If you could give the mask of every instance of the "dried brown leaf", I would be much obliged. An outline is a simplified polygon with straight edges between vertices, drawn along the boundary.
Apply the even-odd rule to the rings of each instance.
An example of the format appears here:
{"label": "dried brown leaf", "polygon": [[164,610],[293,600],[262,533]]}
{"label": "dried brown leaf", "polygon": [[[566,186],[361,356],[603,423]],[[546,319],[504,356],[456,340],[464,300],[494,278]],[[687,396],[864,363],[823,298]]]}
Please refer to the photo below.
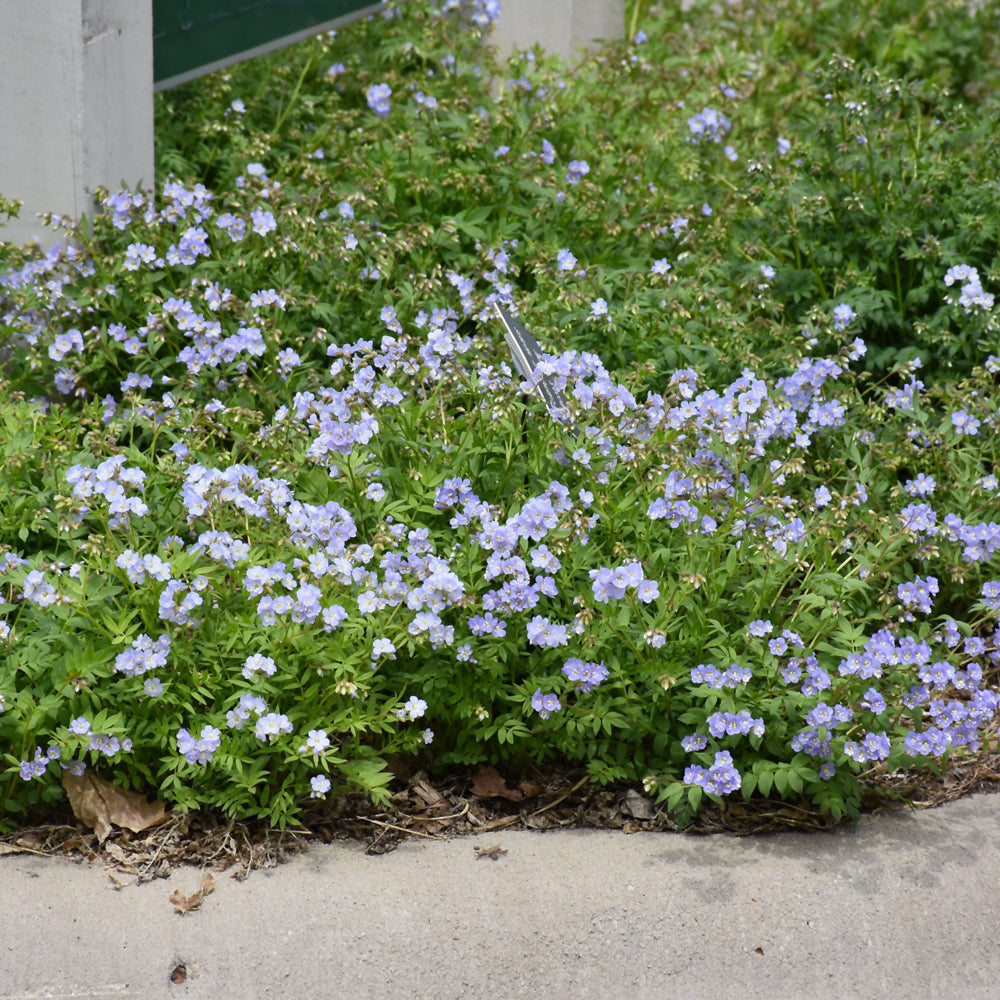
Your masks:
{"label": "dried brown leaf", "polygon": [[499,844],[486,847],[474,847],[478,859],[488,857],[495,861],[501,856],[509,853]]}
{"label": "dried brown leaf", "polygon": [[201,887],[191,894],[186,896],[178,888],[171,894],[170,900],[177,912],[183,915],[200,908],[205,897],[214,891],[215,885],[213,876],[209,873],[205,873],[202,878]]}
{"label": "dried brown leaf", "polygon": [[655,815],[656,809],[651,799],[631,787],[627,791],[621,804],[621,811],[637,820],[651,820]]}
{"label": "dried brown leaf", "polygon": [[425,806],[432,807],[440,803],[447,801],[436,789],[420,776],[418,775],[411,783],[412,790],[423,802]]}
{"label": "dried brown leaf", "polygon": [[97,833],[98,841],[103,844],[114,825],[137,833],[165,822],[168,817],[162,801],[148,802],[144,795],[122,789],[88,772],[78,777],[65,770],[63,774],[63,782],[74,816]]}
{"label": "dried brown leaf", "polygon": [[471,791],[473,795],[484,797],[502,797],[514,801],[522,801],[525,794],[521,789],[509,787],[506,782],[494,768],[483,768],[474,777]]}
{"label": "dried brown leaf", "polygon": [[105,848],[108,855],[121,864],[125,864],[129,861],[129,857],[120,845],[115,843],[108,843]]}
{"label": "dried brown leaf", "polygon": [[529,779],[525,779],[520,782],[518,786],[523,793],[525,798],[531,799],[540,795],[543,789],[541,785]]}

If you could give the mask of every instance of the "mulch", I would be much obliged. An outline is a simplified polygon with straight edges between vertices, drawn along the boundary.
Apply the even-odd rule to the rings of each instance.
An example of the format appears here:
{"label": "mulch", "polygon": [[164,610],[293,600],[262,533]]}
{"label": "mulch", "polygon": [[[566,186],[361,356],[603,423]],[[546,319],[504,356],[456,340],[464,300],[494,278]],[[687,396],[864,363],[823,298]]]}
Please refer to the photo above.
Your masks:
{"label": "mulch", "polygon": [[[372,855],[392,851],[405,839],[438,840],[478,834],[500,834],[512,830],[603,829],[633,833],[653,831],[749,836],[784,831],[819,832],[852,821],[847,817],[838,822],[806,802],[739,798],[705,806],[693,823],[681,831],[668,813],[633,785],[595,785],[581,769],[539,769],[514,784],[489,768],[430,778],[424,771],[402,776],[389,806],[376,806],[361,795],[344,795],[310,805],[298,825],[280,831],[259,823],[223,822],[205,813],[170,814],[162,824],[137,834],[118,827],[100,844],[96,834],[70,815],[0,837],[0,853],[66,857],[104,864],[115,888],[170,876],[178,867],[196,865],[204,871],[226,871],[239,881],[255,870],[272,868],[320,843],[352,839]],[[933,808],[969,794],[1000,791],[1000,752],[983,752],[973,758],[951,760],[942,774],[909,771],[869,776],[862,812]]]}

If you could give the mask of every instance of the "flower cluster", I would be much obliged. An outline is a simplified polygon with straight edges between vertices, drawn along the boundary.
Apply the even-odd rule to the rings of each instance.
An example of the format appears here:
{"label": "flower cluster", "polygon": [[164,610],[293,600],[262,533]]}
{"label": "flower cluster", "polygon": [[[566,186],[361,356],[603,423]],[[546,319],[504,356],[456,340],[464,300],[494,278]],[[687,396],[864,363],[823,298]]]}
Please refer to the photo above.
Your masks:
{"label": "flower cluster", "polygon": [[707,142],[719,143],[732,126],[729,119],[721,112],[706,106],[702,111],[688,118],[687,122],[691,137],[691,141],[696,143]]}
{"label": "flower cluster", "polygon": [[[72,488],[73,496],[81,500],[101,497],[108,504],[108,511],[112,516],[108,525],[113,529],[127,527],[131,515],[143,516],[149,513],[148,507],[141,497],[147,474],[142,469],[127,466],[125,455],[115,455],[103,461],[94,469],[77,464],[70,467],[65,474],[66,481]],[[80,510],[81,515],[86,513],[88,508],[84,506]]]}
{"label": "flower cluster", "polygon": [[944,277],[944,284],[950,287],[957,282],[961,282],[960,294],[957,299],[957,303],[967,314],[980,314],[989,313],[995,303],[993,294],[984,291],[977,269],[964,264],[950,267]]}
{"label": "flower cluster", "polygon": [[659,598],[659,588],[656,580],[646,579],[641,564],[637,562],[631,562],[619,567],[603,567],[589,571],[595,601],[605,603],[623,598],[632,589],[640,601],[647,604]]}
{"label": "flower cluster", "polygon": [[164,632],[155,642],[148,634],[141,634],[124,650],[116,656],[113,669],[126,676],[138,676],[149,671],[166,667],[171,645],[171,637]]}
{"label": "flower cluster", "polygon": [[714,763],[708,768],[698,765],[690,765],[685,770],[683,779],[685,784],[699,786],[710,794],[726,795],[738,790],[742,783],[742,776],[734,765],[730,751],[720,751],[715,754]]}
{"label": "flower cluster", "polygon": [[731,688],[736,689],[739,685],[748,683],[752,678],[752,673],[750,669],[733,663],[724,673],[712,664],[700,664],[691,669],[690,678],[692,684],[704,684],[713,689]]}
{"label": "flower cluster", "polygon": [[540,688],[536,690],[531,699],[531,706],[539,715],[543,720],[548,719],[551,713],[560,711],[562,706],[557,695],[553,693],[543,694]]}
{"label": "flower cluster", "polygon": [[744,710],[737,713],[726,712],[722,711],[713,713],[706,721],[710,734],[718,740],[727,735],[746,735],[763,736],[765,731],[763,719],[752,717],[749,711]]}
{"label": "flower cluster", "polygon": [[609,673],[603,662],[585,662],[577,657],[572,657],[566,661],[562,668],[562,672],[572,682],[578,684],[581,693],[588,694],[603,681],[608,679]]}
{"label": "flower cluster", "polygon": [[196,739],[184,728],[179,729],[176,736],[177,751],[190,763],[202,765],[210,762],[221,744],[221,734],[219,729],[206,724],[201,731],[200,737]]}
{"label": "flower cluster", "polygon": [[366,94],[366,98],[368,105],[375,113],[378,117],[387,117],[390,112],[390,103],[389,99],[392,95],[392,91],[389,85],[384,83],[370,85]]}

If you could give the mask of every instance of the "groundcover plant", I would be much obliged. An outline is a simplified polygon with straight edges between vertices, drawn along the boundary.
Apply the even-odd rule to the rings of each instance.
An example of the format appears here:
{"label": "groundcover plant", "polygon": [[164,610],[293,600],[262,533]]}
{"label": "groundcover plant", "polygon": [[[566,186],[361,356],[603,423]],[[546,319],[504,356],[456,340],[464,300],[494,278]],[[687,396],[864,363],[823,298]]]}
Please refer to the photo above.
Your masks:
{"label": "groundcover plant", "polygon": [[[998,351],[992,292],[997,228],[985,215],[997,183],[987,175],[996,109],[962,105],[995,70],[975,47],[995,26],[986,11],[903,4],[863,8],[871,19],[908,9],[917,39],[888,27],[886,50],[847,52],[826,7],[803,27],[791,6],[636,10],[629,39],[571,71],[536,51],[501,66],[482,45],[495,3],[392,5],[385,15],[161,98],[161,113],[198,122],[192,134],[160,128],[158,191],[102,193],[102,212],[49,252],[0,250],[0,335],[10,354],[3,367],[0,516],[0,736],[5,822],[14,823],[63,797],[60,775],[87,770],[175,805],[288,824],[307,802],[355,787],[382,801],[389,793],[388,752],[417,752],[433,766],[570,762],[600,781],[640,782],[684,824],[706,800],[736,795],[803,799],[836,817],[856,814],[868,778],[901,768],[937,768],[994,740],[999,595]],[[492,303],[514,311],[550,351],[527,380],[513,370]],[[549,410],[535,388],[545,378],[566,404]]]}

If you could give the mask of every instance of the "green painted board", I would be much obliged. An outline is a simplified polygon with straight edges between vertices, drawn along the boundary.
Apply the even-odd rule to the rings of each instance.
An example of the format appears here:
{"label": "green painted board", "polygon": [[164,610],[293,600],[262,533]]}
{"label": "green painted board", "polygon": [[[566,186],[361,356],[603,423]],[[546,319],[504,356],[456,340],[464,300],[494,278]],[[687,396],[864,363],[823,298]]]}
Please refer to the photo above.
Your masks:
{"label": "green painted board", "polygon": [[182,83],[246,58],[251,58],[367,15],[378,13],[385,5],[361,0],[153,0],[154,87],[160,90]]}

